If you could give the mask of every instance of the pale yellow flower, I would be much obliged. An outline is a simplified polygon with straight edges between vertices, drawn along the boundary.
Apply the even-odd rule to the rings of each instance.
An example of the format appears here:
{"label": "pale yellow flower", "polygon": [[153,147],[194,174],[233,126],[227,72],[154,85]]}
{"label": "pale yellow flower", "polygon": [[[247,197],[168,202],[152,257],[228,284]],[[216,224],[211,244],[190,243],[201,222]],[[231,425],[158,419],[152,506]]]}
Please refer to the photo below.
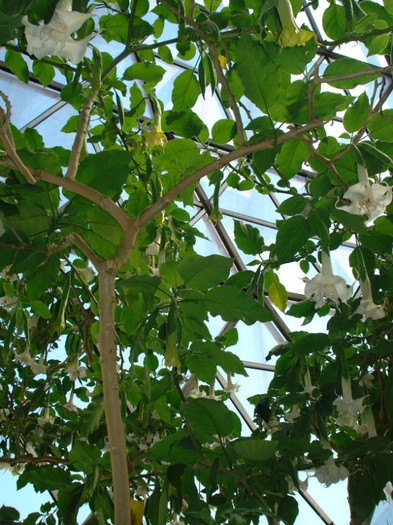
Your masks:
{"label": "pale yellow flower", "polygon": [[167,140],[165,135],[161,128],[159,126],[155,125],[151,131],[145,131],[144,134],[143,133],[146,143],[147,149],[151,149],[155,146],[161,146],[161,147],[165,146],[165,144]]}
{"label": "pale yellow flower", "polygon": [[293,47],[299,45],[303,45],[314,36],[313,32],[297,27],[293,13],[292,6],[289,0],[277,0],[276,7],[280,18],[282,29],[281,33],[278,39],[278,42],[281,47]]}

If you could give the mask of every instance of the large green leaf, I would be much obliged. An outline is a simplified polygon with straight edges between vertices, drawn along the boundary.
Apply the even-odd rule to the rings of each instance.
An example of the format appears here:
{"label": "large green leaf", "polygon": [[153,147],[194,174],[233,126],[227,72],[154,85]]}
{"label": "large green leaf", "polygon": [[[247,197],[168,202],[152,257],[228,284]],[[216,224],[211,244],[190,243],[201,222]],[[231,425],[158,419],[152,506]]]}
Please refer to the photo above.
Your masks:
{"label": "large green leaf", "polygon": [[205,257],[195,254],[184,258],[178,265],[178,271],[187,286],[199,290],[206,290],[214,286],[227,279],[230,270],[233,264],[233,260],[229,258],[217,255],[212,255]]}
{"label": "large green leaf", "polygon": [[205,297],[204,303],[211,314],[215,316],[220,315],[226,321],[230,321],[235,322],[239,320],[243,321],[245,324],[250,325],[257,321],[264,322],[272,320],[272,316],[270,312],[262,306],[250,296],[233,286],[220,286],[212,289],[208,291]]}
{"label": "large green leaf", "polygon": [[298,215],[290,218],[280,224],[276,239],[276,252],[280,263],[290,262],[293,257],[303,246],[309,237],[310,229],[308,222],[303,216]]}
{"label": "large green leaf", "polygon": [[253,438],[240,438],[231,445],[236,454],[242,458],[251,461],[264,461],[273,457],[274,457],[278,447],[278,443],[275,441],[270,441]]}
{"label": "large green leaf", "polygon": [[139,62],[141,63],[136,63],[126,69],[123,76],[124,80],[132,80],[137,79],[142,80],[146,82],[155,84],[162,80],[165,70],[163,67],[153,64],[145,62]]}
{"label": "large green leaf", "polygon": [[341,58],[330,63],[327,67],[324,73],[324,78],[328,80],[331,77],[337,77],[337,76],[353,74],[364,72],[364,75],[356,76],[343,80],[336,80],[329,81],[329,84],[334,87],[341,89],[351,89],[360,84],[366,84],[378,78],[378,74],[368,74],[367,71],[373,67],[363,62],[349,58]]}
{"label": "large green leaf", "polygon": [[265,53],[264,48],[253,36],[243,33],[239,40],[237,47],[237,69],[244,88],[245,95],[264,112],[277,101],[280,93],[281,79],[280,72],[276,63]]}
{"label": "large green leaf", "polygon": [[17,482],[18,489],[22,488],[28,483],[32,483],[36,491],[41,492],[48,490],[58,490],[67,485],[70,481],[70,475],[65,471],[57,467],[47,466],[40,466],[32,470],[26,470],[19,478]]}
{"label": "large green leaf", "polygon": [[216,436],[224,437],[229,435],[239,428],[240,421],[237,415],[229,410],[225,405],[220,402],[211,399],[201,398],[197,398],[182,404],[182,412],[193,428],[196,435],[202,437],[212,438]]}
{"label": "large green leaf", "polygon": [[300,170],[304,161],[308,158],[309,154],[308,147],[301,141],[296,139],[285,142],[282,147],[280,152],[277,156],[277,162],[279,170],[285,178],[290,179]]}
{"label": "large green leaf", "polygon": [[200,90],[198,82],[192,70],[190,69],[182,73],[175,79],[172,94],[173,109],[176,111],[183,111],[194,106],[200,93]]}
{"label": "large green leaf", "polygon": [[205,127],[205,136],[207,131],[205,125],[198,115],[189,109],[184,111],[169,111],[164,113],[163,130],[169,132],[171,131],[177,135],[186,138],[198,137]]}
{"label": "large green leaf", "polygon": [[372,138],[380,140],[386,142],[393,142],[393,109],[384,110],[383,113],[375,113],[370,120],[368,126]]}
{"label": "large green leaf", "polygon": [[189,370],[201,380],[209,384],[212,384],[217,370],[217,366],[221,366],[226,371],[246,375],[242,362],[236,355],[230,352],[222,350],[215,344],[212,342],[194,341],[186,355],[186,363]]}
{"label": "large green leaf", "polygon": [[242,250],[245,254],[256,255],[260,254],[264,248],[264,239],[260,234],[257,228],[248,224],[235,220],[234,223],[234,229],[235,241],[240,250]]}
{"label": "large green leaf", "polygon": [[129,167],[132,157],[132,152],[113,150],[108,150],[97,153],[93,155],[89,155],[79,166],[76,177],[77,181],[89,186],[109,196],[115,200],[119,197],[122,187],[126,180],[130,172]]}

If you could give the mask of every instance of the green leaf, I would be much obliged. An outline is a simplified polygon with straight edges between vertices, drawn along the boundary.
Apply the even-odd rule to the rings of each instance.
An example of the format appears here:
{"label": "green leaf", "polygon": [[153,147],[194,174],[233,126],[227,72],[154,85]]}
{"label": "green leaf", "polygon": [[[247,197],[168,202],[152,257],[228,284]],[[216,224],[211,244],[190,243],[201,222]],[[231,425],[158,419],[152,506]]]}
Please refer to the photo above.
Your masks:
{"label": "green leaf", "polygon": [[104,414],[104,410],[101,396],[95,396],[92,401],[88,406],[81,414],[80,433],[83,437],[87,437],[91,434],[98,429]]}
{"label": "green leaf", "polygon": [[209,11],[216,11],[221,4],[221,1],[223,0],[204,0],[204,4],[206,9]]}
{"label": "green leaf", "polygon": [[154,295],[157,289],[161,282],[160,278],[156,276],[146,275],[137,275],[125,280],[120,281],[118,284],[128,292],[131,292],[137,295],[140,291],[144,295]]}
{"label": "green leaf", "polygon": [[199,290],[206,290],[216,285],[222,281],[225,281],[229,274],[231,268],[233,264],[233,260],[229,258],[217,255],[212,255],[205,257],[195,254],[194,254],[183,259],[178,265],[178,271],[187,287]]}
{"label": "green leaf", "polygon": [[344,116],[343,121],[344,128],[351,133],[360,129],[365,123],[369,113],[370,107],[369,100],[366,93],[362,93],[352,106],[348,108]]}
{"label": "green leaf", "polygon": [[176,111],[183,111],[192,108],[196,102],[200,93],[200,90],[198,82],[192,70],[190,69],[182,73],[175,79],[173,87],[172,96],[173,109]]}
{"label": "green leaf", "polygon": [[292,525],[294,524],[299,512],[298,504],[295,498],[291,496],[287,495],[281,499],[278,507],[277,514],[282,522],[286,525]]}
{"label": "green leaf", "polygon": [[125,70],[123,77],[124,80],[132,80],[137,79],[142,80],[149,83],[156,84],[161,81],[165,73],[165,69],[163,67],[153,64],[145,62],[140,62],[134,64]]}
{"label": "green leaf", "polygon": [[349,58],[343,58],[331,62],[327,67],[324,73],[324,79],[328,80],[329,77],[333,77],[363,72],[366,74],[338,81],[329,81],[328,83],[332,86],[341,89],[351,89],[360,84],[366,84],[378,78],[378,74],[368,74],[367,71],[373,68],[369,65],[357,60]]}
{"label": "green leaf", "polygon": [[325,196],[328,192],[330,189],[331,185],[331,181],[328,175],[324,174],[323,174],[316,177],[311,181],[310,186],[310,191],[312,196],[314,197],[318,197]]}
{"label": "green leaf", "polygon": [[209,439],[217,435],[221,437],[225,437],[231,434],[240,423],[237,415],[229,410],[223,403],[211,399],[197,398],[182,404],[182,412],[193,428],[196,436],[205,436]]}
{"label": "green leaf", "polygon": [[236,454],[242,458],[252,462],[255,461],[264,461],[274,457],[278,448],[278,443],[274,441],[263,440],[254,438],[241,438],[231,444]]}
{"label": "green leaf", "polygon": [[41,301],[39,300],[35,300],[30,302],[32,310],[32,311],[41,317],[45,319],[50,319],[52,318],[52,314],[47,305]]}
{"label": "green leaf", "polygon": [[364,220],[360,217],[356,215],[348,213],[338,208],[336,208],[332,214],[334,218],[343,224],[346,229],[355,233],[366,233],[367,229],[364,224]]}
{"label": "green leaf", "polygon": [[272,316],[268,310],[263,307],[251,297],[234,286],[222,286],[214,288],[207,292],[204,302],[207,308],[213,316],[220,315],[226,321],[230,321],[234,322],[240,320],[249,326],[256,321],[265,322],[272,320]]}
{"label": "green leaf", "polygon": [[279,282],[273,282],[269,288],[268,293],[269,297],[273,304],[279,308],[283,313],[287,305],[288,298],[288,294],[284,286]]}
{"label": "green leaf", "polygon": [[164,119],[162,127],[163,131],[171,132],[171,131],[177,135],[187,138],[198,137],[204,129],[207,134],[207,129],[203,122],[198,115],[191,110],[187,110],[185,111],[168,111],[163,114]]}
{"label": "green leaf", "polygon": [[263,251],[264,247],[264,240],[259,231],[256,227],[252,226],[241,221],[234,220],[234,229],[235,241],[239,249],[243,251],[243,253],[253,255],[258,255]]}
{"label": "green leaf", "polygon": [[110,196],[114,201],[119,198],[122,188],[129,174],[129,165],[133,156],[132,152],[113,150],[108,150],[90,155],[80,163],[76,176],[77,181],[89,186],[104,194]]}
{"label": "green leaf", "polygon": [[[22,18],[21,14],[9,15],[1,13],[0,22],[0,44],[4,44],[15,38],[15,34],[18,27],[22,26]],[[6,5],[12,5],[12,2],[7,2]]]}
{"label": "green leaf", "polygon": [[48,490],[58,490],[69,484],[70,480],[70,475],[60,468],[49,466],[38,466],[33,470],[25,470],[18,479],[17,484],[18,489],[22,488],[28,483],[32,483],[36,491],[41,492]]}
{"label": "green leaf", "polygon": [[299,195],[294,196],[289,198],[284,201],[278,207],[276,211],[284,215],[291,215],[300,214],[304,209],[308,203],[308,200],[303,197]]}
{"label": "green leaf", "polygon": [[48,86],[53,79],[55,75],[55,70],[53,65],[44,63],[44,62],[34,60],[32,69],[34,74],[40,82],[44,87]]}
{"label": "green leaf", "polygon": [[364,155],[365,152],[378,160],[388,167],[393,167],[393,162],[392,158],[382,151],[376,147],[373,143],[369,142],[362,142],[357,145]]}
{"label": "green leaf", "polygon": [[229,142],[233,139],[236,134],[237,130],[235,121],[227,119],[223,119],[215,122],[212,129],[212,141],[218,144],[225,144]]}
{"label": "green leaf", "polygon": [[327,36],[333,40],[338,40],[343,36],[346,26],[346,22],[345,17],[344,8],[340,5],[333,3],[324,11],[322,19],[323,27]]}
{"label": "green leaf", "polygon": [[190,372],[194,374],[202,381],[212,385],[217,370],[217,366],[221,366],[225,371],[240,374],[247,375],[245,371],[244,366],[240,359],[234,354],[230,352],[222,350],[215,344],[209,341],[204,342],[200,341],[194,341],[191,346],[190,350],[186,355],[185,360]]}
{"label": "green leaf", "polygon": [[69,454],[69,459],[72,464],[76,469],[86,473],[87,474],[91,473],[101,456],[100,450],[96,447],[86,442],[82,442],[81,440],[75,440],[73,444],[72,448]]}
{"label": "green leaf", "polygon": [[303,163],[309,156],[309,152],[307,147],[302,141],[295,139],[284,143],[279,154],[276,157],[278,167],[280,171],[285,178],[289,179],[299,172]]}
{"label": "green leaf", "polygon": [[29,79],[29,73],[28,68],[26,63],[23,59],[21,53],[11,50],[7,50],[5,55],[5,59],[6,63],[12,72],[18,79],[27,84]]}
{"label": "green leaf", "polygon": [[382,114],[378,112],[373,115],[370,120],[368,126],[369,131],[372,138],[387,142],[393,142],[393,109],[387,109],[389,110],[384,110]]}
{"label": "green leaf", "polygon": [[276,239],[276,252],[280,263],[290,262],[295,254],[300,250],[308,239],[309,238],[310,230],[309,224],[305,218],[301,216],[294,216],[282,222],[279,226]]}
{"label": "green leaf", "polygon": [[246,97],[263,111],[265,111],[277,101],[280,95],[281,77],[277,64],[266,54],[263,46],[252,36],[246,33],[242,33],[237,46],[237,70],[241,79]]}
{"label": "green leaf", "polygon": [[173,57],[169,47],[167,46],[160,46],[158,49],[158,54],[161,59],[162,60],[168,64],[173,64]]}

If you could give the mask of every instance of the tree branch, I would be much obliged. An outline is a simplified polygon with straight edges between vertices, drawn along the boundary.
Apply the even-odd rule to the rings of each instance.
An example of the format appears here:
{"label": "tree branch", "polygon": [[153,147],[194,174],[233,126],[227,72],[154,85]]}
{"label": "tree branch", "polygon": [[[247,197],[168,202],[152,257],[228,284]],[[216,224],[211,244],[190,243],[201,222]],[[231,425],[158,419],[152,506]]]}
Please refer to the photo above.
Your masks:
{"label": "tree branch", "polygon": [[13,161],[16,167],[25,178],[29,184],[33,184],[37,183],[30,171],[21,160],[17,153],[10,126],[11,109],[11,105],[6,95],[0,90],[0,95],[4,102],[6,107],[6,112],[0,106],[0,137],[5,147],[7,154]]}
{"label": "tree branch", "polygon": [[89,122],[91,110],[92,110],[93,104],[98,92],[98,88],[92,88],[81,111],[75,139],[71,152],[67,170],[65,177],[74,180],[78,167],[80,155],[86,139],[87,137],[87,130]]}
{"label": "tree branch", "polygon": [[321,126],[325,123],[321,120],[316,120],[308,124],[291,129],[290,131],[277,137],[268,139],[259,143],[242,146],[215,160],[206,166],[198,170],[191,175],[183,179],[169,190],[167,193],[157,200],[154,204],[147,208],[140,214],[136,220],[136,226],[139,230],[156,215],[169,206],[176,197],[182,192],[208,174],[220,169],[230,162],[239,158],[248,156],[258,151],[267,150],[292,139],[301,137],[307,131]]}
{"label": "tree branch", "polygon": [[80,235],[75,233],[71,233],[66,236],[66,240],[69,244],[73,244],[79,248],[83,253],[91,262],[97,270],[99,265],[102,261],[97,255],[86,243]]}
{"label": "tree branch", "polygon": [[[77,181],[58,176],[42,170],[30,168],[35,182],[41,180],[62,188],[85,198],[96,204],[110,215],[117,221],[124,231],[134,227],[135,221],[127,216],[119,206],[109,197],[92,188]],[[0,165],[4,166],[11,169],[18,169],[13,160],[14,159],[0,158]]]}

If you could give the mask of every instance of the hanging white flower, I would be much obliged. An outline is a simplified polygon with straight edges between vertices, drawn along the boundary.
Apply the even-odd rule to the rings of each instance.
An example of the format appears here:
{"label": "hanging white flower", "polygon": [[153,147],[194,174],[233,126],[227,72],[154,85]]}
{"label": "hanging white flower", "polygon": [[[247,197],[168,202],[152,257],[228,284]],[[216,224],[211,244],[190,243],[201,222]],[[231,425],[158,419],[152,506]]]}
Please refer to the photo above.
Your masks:
{"label": "hanging white flower", "polygon": [[85,377],[86,375],[86,368],[84,367],[80,367],[78,363],[77,363],[67,367],[65,371],[69,376],[71,380],[71,381],[75,381],[77,378],[81,379]]}
{"label": "hanging white flower", "polygon": [[77,64],[81,61],[85,54],[88,43],[93,35],[90,35],[79,41],[72,39],[71,34],[78,30],[86,20],[93,15],[90,13],[83,13],[72,11],[72,0],[60,0],[49,23],[45,25],[34,25],[29,22],[26,16],[21,19],[25,27],[25,34],[27,42],[27,50],[30,55],[34,55],[39,60],[48,55],[53,55],[69,59],[71,63]]}
{"label": "hanging white flower", "polygon": [[367,275],[365,280],[359,280],[362,294],[362,298],[359,306],[356,312],[363,315],[365,319],[370,318],[374,320],[378,320],[384,318],[385,314],[383,306],[378,306],[374,303],[372,295],[371,284]]}
{"label": "hanging white flower", "polygon": [[233,383],[232,381],[231,374],[230,372],[227,372],[227,385],[224,389],[225,392],[230,393],[234,393],[238,391],[239,390],[239,386],[237,383]]}
{"label": "hanging white flower", "polygon": [[338,209],[343,210],[349,213],[357,215],[367,215],[369,222],[385,212],[392,199],[392,188],[384,184],[375,183],[370,185],[367,171],[364,166],[358,164],[358,174],[359,182],[349,187],[342,197],[351,203],[342,205]]}
{"label": "hanging white flower", "polygon": [[325,485],[325,487],[329,487],[329,486],[347,478],[350,472],[343,466],[337,467],[335,462],[333,456],[331,456],[324,465],[316,469],[314,475],[318,480],[321,483]]}
{"label": "hanging white flower", "polygon": [[352,395],[351,384],[350,379],[346,379],[342,376],[342,397],[337,398],[332,404],[336,406],[338,414],[338,417],[335,418],[336,422],[339,426],[354,427],[356,424],[356,420],[358,415],[363,412],[363,398],[353,399]]}
{"label": "hanging white flower", "polygon": [[12,310],[18,303],[18,298],[16,297],[9,297],[6,295],[2,297],[0,297],[0,307],[8,311]]}
{"label": "hanging white flower", "polygon": [[328,298],[334,302],[339,305],[339,301],[346,302],[351,297],[352,289],[347,287],[345,280],[341,277],[333,274],[330,257],[328,253],[321,251],[322,265],[322,271],[310,280],[306,282],[304,294],[306,298],[315,302],[315,306],[317,309],[322,307]]}
{"label": "hanging white flower", "polygon": [[292,424],[301,416],[300,405],[298,404],[294,404],[296,405],[293,405],[290,411],[284,415],[286,421]]}

